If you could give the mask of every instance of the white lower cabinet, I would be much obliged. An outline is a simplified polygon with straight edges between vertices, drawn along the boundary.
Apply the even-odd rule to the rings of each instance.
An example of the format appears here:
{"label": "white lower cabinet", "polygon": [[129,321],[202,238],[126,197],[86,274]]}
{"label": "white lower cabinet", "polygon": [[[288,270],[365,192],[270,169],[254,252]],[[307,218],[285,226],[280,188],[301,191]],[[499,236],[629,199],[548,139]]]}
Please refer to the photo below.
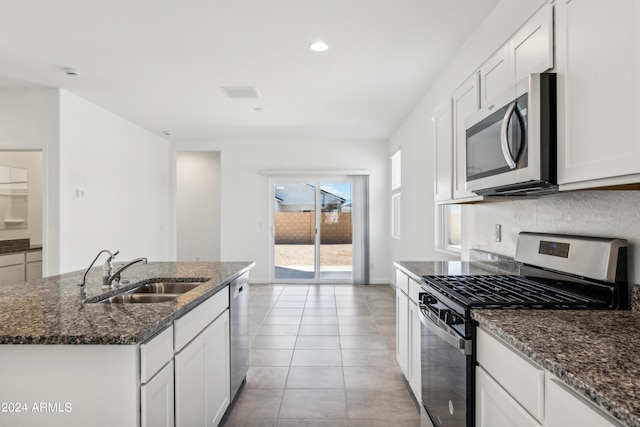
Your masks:
{"label": "white lower cabinet", "polygon": [[174,420],[174,364],[171,360],[160,372],[145,384],[141,386],[141,427],[172,427],[175,425]]}
{"label": "white lower cabinet", "polygon": [[25,257],[24,252],[10,254],[0,255],[0,286],[10,285],[25,282]]}
{"label": "white lower cabinet", "polygon": [[476,427],[540,427],[541,425],[508,393],[482,368],[478,367],[476,370]]}
{"label": "white lower cabinet", "polygon": [[546,411],[545,426],[550,427],[584,426],[595,427],[615,427],[620,426],[620,424],[606,416],[596,409],[589,403],[569,389],[554,376],[549,373],[546,383]]}
{"label": "white lower cabinet", "polygon": [[476,378],[476,427],[522,427],[585,427],[618,427],[622,425],[605,414],[593,404],[573,391],[555,376],[532,362],[525,356],[479,326],[477,330],[477,357],[478,365],[475,370]]}
{"label": "white lower cabinet", "polygon": [[401,370],[406,377],[408,377],[409,357],[409,346],[408,323],[408,297],[400,288],[396,288],[396,357]]}
{"label": "white lower cabinet", "polygon": [[[402,372],[407,380],[417,400],[421,401],[421,330],[420,315],[418,303],[418,297],[420,286],[416,281],[410,278],[402,271],[396,269],[396,278],[401,280],[403,284],[403,288],[400,287],[400,282],[397,282],[396,293],[396,356]],[[403,291],[405,280],[408,294]]]}
{"label": "white lower cabinet", "polygon": [[229,324],[229,312],[227,310],[180,351],[175,356],[175,393],[176,426],[182,427],[218,425],[230,402]]}

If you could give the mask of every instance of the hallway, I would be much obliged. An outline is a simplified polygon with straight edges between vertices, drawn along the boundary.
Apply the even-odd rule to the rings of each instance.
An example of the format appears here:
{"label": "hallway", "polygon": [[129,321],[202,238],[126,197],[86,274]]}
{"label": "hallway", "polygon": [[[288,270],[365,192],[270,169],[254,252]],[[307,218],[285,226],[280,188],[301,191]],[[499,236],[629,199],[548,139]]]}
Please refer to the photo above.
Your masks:
{"label": "hallway", "polygon": [[381,427],[385,426],[408,427],[420,426],[418,405],[411,395],[395,360],[395,293],[392,287],[385,285],[259,285],[252,285],[250,302],[252,335],[250,365],[246,383],[221,425],[228,427],[330,427]]}

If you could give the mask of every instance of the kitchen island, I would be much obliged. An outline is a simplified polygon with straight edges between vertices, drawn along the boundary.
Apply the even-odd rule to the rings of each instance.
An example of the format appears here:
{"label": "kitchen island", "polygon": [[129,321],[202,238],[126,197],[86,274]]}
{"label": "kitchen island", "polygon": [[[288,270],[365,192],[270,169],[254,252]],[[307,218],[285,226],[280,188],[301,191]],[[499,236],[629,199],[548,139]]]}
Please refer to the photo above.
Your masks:
{"label": "kitchen island", "polygon": [[[86,279],[87,296],[84,300],[80,291],[84,270],[0,288],[0,360],[0,425],[25,426],[45,425],[76,426],[84,425],[125,426],[158,425],[158,419],[170,425],[188,425],[202,414],[192,413],[197,393],[205,388],[207,396],[219,394],[221,402],[217,414],[203,414],[203,418],[220,419],[229,403],[229,284],[236,280],[245,280],[254,262],[198,263],[154,262],[134,265],[122,273],[122,285],[117,289],[102,289],[102,268],[92,269]],[[199,282],[198,286],[171,301],[152,303],[111,303],[102,301],[143,284],[168,281]],[[208,377],[216,368],[221,378]],[[227,366],[223,369],[212,365],[212,361]]]}

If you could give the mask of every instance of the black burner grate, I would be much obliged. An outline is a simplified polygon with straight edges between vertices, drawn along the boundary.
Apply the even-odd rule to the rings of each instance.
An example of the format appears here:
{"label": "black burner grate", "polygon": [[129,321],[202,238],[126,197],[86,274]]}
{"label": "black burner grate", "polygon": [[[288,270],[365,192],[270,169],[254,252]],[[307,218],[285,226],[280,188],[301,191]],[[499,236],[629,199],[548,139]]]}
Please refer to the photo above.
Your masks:
{"label": "black burner grate", "polygon": [[492,306],[501,307],[509,306],[545,308],[580,307],[602,307],[608,304],[604,301],[600,300],[518,276],[504,275],[494,276],[423,276],[426,282],[434,286],[442,292],[455,298],[467,306],[488,308]]}

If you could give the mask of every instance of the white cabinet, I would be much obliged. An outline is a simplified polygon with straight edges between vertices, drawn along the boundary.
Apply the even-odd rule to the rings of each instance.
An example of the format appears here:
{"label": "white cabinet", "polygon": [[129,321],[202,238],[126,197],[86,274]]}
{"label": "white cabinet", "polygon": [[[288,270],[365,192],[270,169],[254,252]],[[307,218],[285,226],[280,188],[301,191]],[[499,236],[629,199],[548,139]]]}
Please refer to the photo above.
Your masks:
{"label": "white cabinet", "polygon": [[508,393],[482,368],[478,367],[476,370],[476,427],[540,427],[541,425]]}
{"label": "white cabinet", "polygon": [[170,326],[153,338],[140,345],[140,377],[141,427],[153,427],[157,426],[170,427],[174,426],[174,375],[173,352],[173,326]]}
{"label": "white cabinet", "polygon": [[410,295],[408,303],[408,318],[409,322],[408,329],[408,358],[409,362],[407,379],[414,394],[417,400],[421,402],[421,324],[419,306],[419,301],[416,295],[420,289],[420,285],[414,280],[410,279],[409,283],[410,289]]}
{"label": "white cabinet", "polygon": [[0,286],[22,283],[26,281],[36,280],[42,278],[42,250],[33,250],[35,251],[20,252],[3,255],[0,255]]}
{"label": "white cabinet", "polygon": [[[417,400],[421,401],[421,331],[420,316],[418,302],[418,296],[420,289],[420,285],[406,274],[400,270],[396,270],[396,355],[398,363],[414,394]],[[398,284],[404,285],[406,282],[406,288]]]}
{"label": "white cabinet", "polygon": [[509,45],[507,44],[502,47],[480,67],[481,106],[489,105],[491,100],[500,95],[507,90],[513,85],[514,80],[511,76],[511,67],[509,61]]}
{"label": "white cabinet", "polygon": [[397,361],[405,377],[408,377],[409,355],[409,338],[408,331],[409,327],[408,312],[408,297],[398,286],[396,289],[396,355]]}
{"label": "white cabinet", "polygon": [[619,427],[620,424],[572,390],[556,377],[533,362],[501,340],[479,327],[476,334],[477,338],[476,397],[476,427],[509,426],[580,427],[584,426],[603,427]]}
{"label": "white cabinet", "polygon": [[561,190],[567,190],[634,183],[640,182],[640,4],[637,0],[613,0],[605,2],[597,0],[559,0],[556,7],[556,41],[558,84],[558,179]]}
{"label": "white cabinet", "polygon": [[483,107],[488,106],[493,100],[523,80],[527,78],[529,74],[545,72],[553,68],[554,60],[553,5],[547,4],[542,7],[516,32],[512,38],[481,66],[480,71],[481,103]]}
{"label": "white cabinet", "polygon": [[215,425],[219,423],[226,409],[230,403],[230,374],[229,351],[229,313],[226,311],[180,351],[175,357],[175,375],[176,387],[175,396],[176,426],[181,427]]}
{"label": "white cabinet", "polygon": [[536,73],[541,73],[552,69],[554,65],[554,39],[553,16],[553,5],[547,4],[540,8],[516,33],[509,42],[509,50],[511,69],[510,73],[515,84],[527,78],[529,74]]}
{"label": "white cabinet", "polygon": [[483,198],[466,189],[466,119],[479,109],[479,85],[478,74],[474,74],[454,92],[452,99],[453,105],[454,147],[454,199],[467,201],[476,200],[480,200]]}
{"label": "white cabinet", "polygon": [[29,251],[25,253],[25,271],[26,281],[30,281],[37,280],[42,278],[42,250],[38,250],[36,251]]}
{"label": "white cabinet", "polygon": [[607,427],[616,427],[621,425],[617,422],[609,418],[596,409],[589,403],[569,389],[556,378],[552,375],[548,375],[546,386],[546,413],[545,426],[550,427],[568,427],[572,426]]}
{"label": "white cabinet", "polygon": [[149,381],[141,386],[141,427],[174,427],[174,364],[171,360]]}
{"label": "white cabinet", "polygon": [[24,264],[25,256],[23,251],[19,253],[9,254],[0,256],[0,286],[10,285],[25,282],[25,262]]}
{"label": "white cabinet", "polygon": [[434,111],[432,119],[434,123],[435,150],[434,179],[434,200],[437,202],[444,202],[452,200],[453,154],[453,124],[452,99],[449,98]]}

